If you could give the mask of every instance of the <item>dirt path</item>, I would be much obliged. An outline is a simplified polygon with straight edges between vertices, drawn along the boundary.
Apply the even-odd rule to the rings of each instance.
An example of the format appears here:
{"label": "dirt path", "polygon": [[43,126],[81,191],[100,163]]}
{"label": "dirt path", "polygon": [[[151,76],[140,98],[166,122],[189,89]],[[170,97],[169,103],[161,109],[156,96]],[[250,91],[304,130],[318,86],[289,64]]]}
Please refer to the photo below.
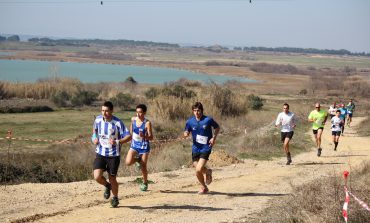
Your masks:
{"label": "dirt path", "polygon": [[[170,172],[151,174],[150,179],[157,183],[150,185],[150,192],[140,192],[138,186],[132,182],[135,178],[119,178],[120,188],[120,203],[119,208],[111,208],[109,203],[102,196],[103,188],[93,181],[78,182],[63,184],[24,184],[12,186],[1,187],[0,206],[0,222],[27,222],[31,221],[42,222],[179,222],[249,222],[254,220],[250,215],[266,208],[271,200],[291,193],[291,185],[298,185],[333,173],[338,173],[349,168],[349,162],[352,168],[359,165],[363,160],[370,160],[370,137],[356,137],[353,128],[346,128],[344,137],[341,137],[337,152],[333,152],[329,127],[327,125],[323,137],[323,151],[321,157],[317,157],[315,148],[310,152],[294,156],[293,150],[293,165],[285,166],[285,158],[276,159],[272,161],[259,161],[247,160],[243,163],[220,168],[214,170],[214,181],[210,186],[211,192],[207,195],[197,195],[198,186],[192,169],[187,168]],[[358,124],[363,118],[354,118],[353,126]]]}

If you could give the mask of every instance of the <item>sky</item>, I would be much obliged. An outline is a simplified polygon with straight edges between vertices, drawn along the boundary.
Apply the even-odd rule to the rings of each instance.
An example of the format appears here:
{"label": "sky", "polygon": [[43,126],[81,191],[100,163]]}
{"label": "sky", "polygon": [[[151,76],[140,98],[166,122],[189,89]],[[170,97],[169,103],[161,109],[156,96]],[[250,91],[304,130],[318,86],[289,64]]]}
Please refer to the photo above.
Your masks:
{"label": "sky", "polygon": [[365,52],[370,53],[370,0],[252,0],[252,4],[247,0],[103,0],[103,6],[100,1],[90,0],[0,0],[0,34],[34,35],[63,38],[110,39],[123,39],[186,44],[192,44],[234,46],[294,47],[305,48],[332,49],[345,49],[355,52]]}

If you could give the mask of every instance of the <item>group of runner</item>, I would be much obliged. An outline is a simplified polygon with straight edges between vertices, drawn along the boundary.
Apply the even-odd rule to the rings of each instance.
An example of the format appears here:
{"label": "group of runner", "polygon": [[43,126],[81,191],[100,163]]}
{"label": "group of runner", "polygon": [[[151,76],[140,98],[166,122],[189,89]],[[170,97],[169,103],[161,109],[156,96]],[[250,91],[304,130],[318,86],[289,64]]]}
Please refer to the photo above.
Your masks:
{"label": "group of runner", "polygon": [[[321,104],[316,102],[315,106],[315,110],[311,111],[308,117],[308,121],[312,123],[312,128],[317,148],[317,156],[320,157],[322,152],[321,143],[321,139],[324,127],[328,118],[328,114],[330,114],[331,129],[332,133],[332,138],[334,146],[334,150],[336,152],[339,141],[340,135],[344,133],[344,127],[347,119],[347,125],[349,128],[352,121],[352,117],[355,110],[355,105],[352,98],[346,106],[342,103],[337,106],[335,101],[329,108],[328,111],[321,109]],[[297,119],[294,113],[289,111],[289,104],[285,103],[283,106],[283,112],[279,113],[275,123],[275,127],[281,126],[281,139],[283,143],[283,148],[285,152],[287,157],[287,161],[286,165],[290,165],[292,163],[291,154],[289,150],[289,143],[292,138],[294,134],[294,129],[297,124]]]}
{"label": "group of runner", "polygon": [[[111,207],[117,207],[119,203],[118,194],[118,184],[116,178],[121,158],[121,145],[131,140],[131,144],[125,160],[126,165],[131,165],[135,164],[136,169],[142,171],[143,181],[140,186],[141,191],[148,191],[148,173],[147,166],[150,150],[150,142],[153,138],[152,127],[151,123],[145,116],[147,109],[146,105],[140,104],[136,106],[136,116],[132,117],[129,129],[124,125],[123,121],[113,115],[113,104],[109,101],[105,101],[101,108],[101,115],[96,118],[93,125],[92,138],[92,143],[97,146],[95,150],[96,156],[93,166],[93,172],[94,178],[97,182],[105,187],[104,194],[104,199],[109,199],[112,192]],[[191,132],[193,141],[192,152],[192,159],[197,178],[202,187],[198,193],[205,194],[209,191],[207,186],[212,182],[212,170],[206,167],[207,162],[211,153],[212,147],[215,144],[217,136],[220,130],[218,123],[211,117],[203,115],[203,106],[199,101],[192,105],[193,116],[186,121],[183,138],[187,138]],[[108,181],[103,174],[106,170],[108,174]]]}
{"label": "group of runner", "polygon": [[[152,125],[150,121],[145,117],[147,110],[146,105],[140,104],[136,106],[136,116],[132,118],[128,129],[119,118],[113,115],[113,104],[109,101],[105,101],[101,108],[101,115],[96,118],[93,125],[92,143],[96,146],[96,156],[93,166],[93,170],[94,179],[101,185],[105,186],[104,195],[104,199],[109,199],[112,192],[111,207],[117,207],[119,203],[118,194],[118,184],[116,178],[121,158],[121,145],[127,142],[131,141],[130,147],[125,160],[125,164],[129,166],[135,164],[136,169],[141,171],[143,177],[143,181],[140,186],[141,191],[148,191],[148,170],[147,166],[150,150],[150,142],[153,138]],[[191,134],[193,143],[192,148],[192,160],[195,170],[195,174],[201,186],[199,194],[206,194],[209,190],[207,186],[212,182],[212,169],[207,168],[206,164],[208,160],[220,129],[219,124],[211,117],[203,115],[204,109],[202,103],[197,102],[192,105],[193,115],[186,122],[184,130],[183,138],[187,138]],[[347,117],[347,125],[350,126],[355,105],[351,99],[347,106],[340,104],[338,108],[334,102],[327,111],[321,108],[320,102],[315,104],[315,110],[311,111],[308,117],[308,121],[313,123],[312,126],[317,148],[317,156],[321,156],[321,138],[323,130],[329,114],[331,119],[331,126],[334,148],[336,152],[340,135],[343,134],[345,122]],[[294,130],[298,122],[296,115],[289,111],[289,104],[285,103],[283,106],[283,111],[279,113],[275,123],[276,127],[281,126],[281,138],[287,159],[286,165],[290,165],[292,162],[291,154],[289,150],[289,143],[294,134]],[[108,174],[108,181],[103,174],[106,170]]]}

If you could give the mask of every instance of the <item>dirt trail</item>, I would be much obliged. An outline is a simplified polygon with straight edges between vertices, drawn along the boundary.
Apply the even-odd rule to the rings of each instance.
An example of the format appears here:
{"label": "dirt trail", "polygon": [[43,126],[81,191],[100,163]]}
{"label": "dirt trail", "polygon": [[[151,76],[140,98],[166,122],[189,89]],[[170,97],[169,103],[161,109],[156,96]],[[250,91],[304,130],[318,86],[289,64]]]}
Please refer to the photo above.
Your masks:
{"label": "dirt trail", "polygon": [[[295,156],[293,151],[293,165],[285,166],[285,158],[274,159],[273,161],[259,161],[247,160],[243,163],[236,164],[214,170],[214,181],[210,186],[211,193],[204,195],[197,195],[198,187],[193,170],[187,168],[170,172],[151,174],[150,179],[157,183],[151,184],[148,192],[140,192],[138,186],[131,182],[136,178],[130,177],[119,178],[120,188],[120,204],[118,208],[111,208],[109,203],[103,197],[103,188],[93,181],[89,181],[60,184],[25,184],[1,187],[0,206],[0,222],[26,222],[30,221],[43,222],[180,222],[249,222],[255,220],[250,215],[262,210],[268,206],[270,200],[285,196],[291,192],[291,185],[297,185],[348,169],[350,164],[352,168],[359,165],[363,160],[370,160],[370,137],[357,137],[353,128],[346,128],[344,137],[341,137],[337,152],[333,151],[329,126],[327,124],[323,137],[323,151],[321,157],[317,157],[315,150]],[[363,118],[354,118],[353,126],[357,125]]]}

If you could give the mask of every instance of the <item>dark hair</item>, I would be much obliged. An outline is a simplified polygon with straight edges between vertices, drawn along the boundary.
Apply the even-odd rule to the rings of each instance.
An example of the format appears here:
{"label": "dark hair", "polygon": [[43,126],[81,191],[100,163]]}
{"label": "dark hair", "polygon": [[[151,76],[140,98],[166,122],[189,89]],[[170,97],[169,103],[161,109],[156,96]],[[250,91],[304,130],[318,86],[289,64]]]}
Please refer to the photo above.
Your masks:
{"label": "dark hair", "polygon": [[144,104],[140,104],[136,106],[136,109],[141,108],[144,113],[146,113],[147,109],[147,106]]}
{"label": "dark hair", "polygon": [[103,106],[107,107],[111,110],[113,110],[113,103],[110,101],[105,101],[103,104]]}
{"label": "dark hair", "polygon": [[284,103],[283,106],[286,106],[289,110],[289,104],[288,103]]}
{"label": "dark hair", "polygon": [[340,113],[342,112],[338,109],[337,111],[336,109],[336,113],[340,112],[338,113]]}
{"label": "dark hair", "polygon": [[203,114],[203,106],[201,102],[195,102],[192,106],[192,110],[196,109],[200,109]]}

